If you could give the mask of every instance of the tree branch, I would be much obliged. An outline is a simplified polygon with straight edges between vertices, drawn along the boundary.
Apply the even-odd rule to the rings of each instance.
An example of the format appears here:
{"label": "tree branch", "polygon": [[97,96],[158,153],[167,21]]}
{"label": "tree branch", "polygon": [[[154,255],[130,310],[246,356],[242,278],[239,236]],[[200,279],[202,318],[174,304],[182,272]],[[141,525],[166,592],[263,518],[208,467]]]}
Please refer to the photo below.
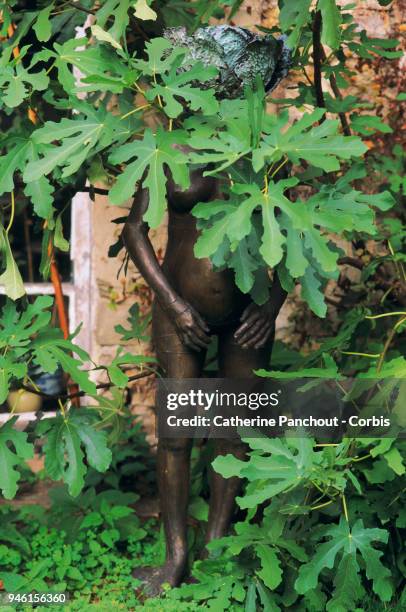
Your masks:
{"label": "tree branch", "polygon": [[340,265],[349,265],[360,270],[364,269],[364,264],[361,259],[359,259],[347,256],[346,256],[339,258],[337,262]]}
{"label": "tree branch", "polygon": [[[322,64],[326,59],[326,55],[322,44],[321,43],[321,35],[322,21],[321,12],[317,11],[315,14],[313,24],[313,53],[314,75],[314,85],[317,107],[326,108],[322,84]],[[341,100],[342,96],[337,84],[335,75],[331,73],[329,80],[332,90],[337,99]],[[348,136],[352,134],[345,114],[339,112],[338,114],[342,127],[343,133]],[[323,118],[320,122],[321,122],[325,119]]]}
{"label": "tree branch", "polygon": [[[351,130],[347,120],[347,118],[344,112],[339,112],[338,115],[343,129],[343,133],[347,136],[351,136]],[[331,74],[329,78],[330,85],[334,94],[337,99],[342,100],[342,96],[337,84],[336,78],[334,74]],[[321,44],[321,56],[323,61],[327,60],[326,59],[326,55],[323,47]]]}
{"label": "tree branch", "polygon": [[109,194],[109,190],[107,189],[99,188],[91,185],[89,186],[85,186],[79,189],[80,192],[89,193],[90,195],[95,194],[108,196]]}
{"label": "tree branch", "polygon": [[66,3],[73,8],[84,12],[88,14],[95,15],[96,13],[96,11],[89,9],[73,1],[70,1]]}
{"label": "tree branch", "polygon": [[314,86],[317,105],[318,107],[325,108],[325,103],[322,85],[322,76],[321,69],[323,49],[321,43],[321,35],[322,19],[320,11],[316,11],[314,16],[312,32],[313,40],[313,53],[314,75]]}
{"label": "tree branch", "polygon": [[[34,388],[30,386],[22,384],[20,388],[28,392],[32,393],[41,397],[45,399],[52,400],[69,400],[73,399],[87,395],[87,393],[83,391],[78,391],[74,393],[62,395],[54,394],[48,394]],[[152,375],[156,373],[155,370],[151,371],[137,374],[129,377],[128,383],[130,382],[144,378]],[[96,386],[96,389],[108,389],[115,385],[110,382],[106,383],[101,383]]]}

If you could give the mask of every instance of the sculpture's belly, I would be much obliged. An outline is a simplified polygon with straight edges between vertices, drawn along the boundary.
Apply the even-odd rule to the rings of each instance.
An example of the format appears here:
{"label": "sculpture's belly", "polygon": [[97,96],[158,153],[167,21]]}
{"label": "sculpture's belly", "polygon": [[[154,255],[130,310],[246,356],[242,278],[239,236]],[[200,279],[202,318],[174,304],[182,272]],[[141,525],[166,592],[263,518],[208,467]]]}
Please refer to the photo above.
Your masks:
{"label": "sculpture's belly", "polygon": [[179,292],[183,298],[193,305],[209,323],[220,323],[234,320],[241,314],[244,297],[235,285],[233,273],[229,271],[215,272],[210,261],[206,259],[198,260],[194,259],[184,263],[178,271],[176,282]]}
{"label": "sculpture's belly", "polygon": [[215,324],[237,320],[249,298],[241,293],[235,284],[234,274],[231,270],[215,271],[209,259],[196,259],[193,250],[197,235],[196,229],[189,227],[180,232],[170,232],[170,238],[164,259],[163,268],[175,290],[187,301],[210,323]]}

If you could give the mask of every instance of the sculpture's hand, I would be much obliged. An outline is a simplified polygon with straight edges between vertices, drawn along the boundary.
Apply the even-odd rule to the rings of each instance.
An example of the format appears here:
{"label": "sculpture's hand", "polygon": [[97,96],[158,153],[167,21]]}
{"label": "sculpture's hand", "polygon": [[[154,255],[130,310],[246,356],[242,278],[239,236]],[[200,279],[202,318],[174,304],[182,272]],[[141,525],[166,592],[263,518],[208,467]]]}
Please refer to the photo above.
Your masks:
{"label": "sculpture's hand", "polygon": [[199,314],[188,302],[179,298],[167,306],[167,312],[175,325],[178,334],[183,343],[194,350],[199,351],[206,348],[210,342],[209,329],[203,318]]}
{"label": "sculpture's hand", "polygon": [[240,319],[242,323],[235,333],[234,336],[238,344],[245,348],[251,348],[258,349],[263,346],[270,337],[273,332],[275,322],[278,312],[275,312],[275,307],[271,300],[260,306],[252,302],[244,311]]}

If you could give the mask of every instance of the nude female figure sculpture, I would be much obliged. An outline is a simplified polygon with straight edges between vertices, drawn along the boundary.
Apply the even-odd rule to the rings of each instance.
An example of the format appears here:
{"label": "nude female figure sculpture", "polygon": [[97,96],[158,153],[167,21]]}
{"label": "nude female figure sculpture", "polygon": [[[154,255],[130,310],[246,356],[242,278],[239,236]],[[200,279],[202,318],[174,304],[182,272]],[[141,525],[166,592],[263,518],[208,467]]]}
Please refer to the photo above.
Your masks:
{"label": "nude female figure sculpture", "polygon": [[[152,323],[154,348],[164,376],[176,379],[201,377],[211,334],[218,335],[218,352],[219,376],[226,378],[248,378],[253,376],[253,370],[269,367],[276,318],[287,295],[275,277],[269,300],[260,307],[237,288],[232,270],[215,271],[209,259],[197,259],[194,254],[194,246],[199,234],[191,211],[198,202],[207,202],[220,196],[218,179],[203,176],[204,169],[193,169],[190,173],[190,187],[184,191],[179,190],[169,175],[167,184],[168,220],[168,242],[163,264],[159,264],[148,236],[148,225],[142,220],[148,206],[148,190],[138,189],[123,231],[123,241],[131,258],[155,294]],[[189,468],[192,439],[159,439],[157,464],[159,493],[167,550],[165,564],[159,568],[140,568],[133,575],[145,582],[147,593],[156,594],[163,582],[175,586],[181,582],[187,565],[187,513],[189,490]],[[206,542],[224,535],[228,529],[239,485],[238,478],[225,479],[213,471],[211,475],[211,493]],[[215,455],[232,453],[240,457],[244,457],[244,446],[234,440],[215,440]]]}

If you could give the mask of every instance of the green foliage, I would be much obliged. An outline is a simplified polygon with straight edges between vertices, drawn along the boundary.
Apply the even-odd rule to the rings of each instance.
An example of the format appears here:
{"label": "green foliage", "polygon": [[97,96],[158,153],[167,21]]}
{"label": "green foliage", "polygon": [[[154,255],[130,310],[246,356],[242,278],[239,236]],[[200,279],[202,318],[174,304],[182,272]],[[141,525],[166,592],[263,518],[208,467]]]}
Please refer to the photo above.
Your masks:
{"label": "green foliage", "polygon": [[[64,339],[61,331],[55,328],[50,330],[48,326],[51,316],[49,309],[53,302],[52,298],[48,296],[40,296],[22,312],[18,312],[16,305],[12,301],[7,301],[0,319],[0,342],[4,350],[3,357],[6,369],[10,373],[2,377],[1,397],[4,401],[10,384],[16,379],[23,380],[27,372],[27,362],[32,362],[41,367],[44,372],[54,373],[60,365],[87,392],[96,394],[96,387],[90,379],[87,371],[79,368],[90,359],[85,351],[68,340]],[[72,358],[72,353],[76,353],[80,359]],[[11,373],[16,366],[15,375]]]}
{"label": "green foliage", "polygon": [[[54,501],[50,510],[46,511],[39,506],[28,507],[18,512],[8,508],[2,509],[2,521],[10,523],[10,529],[18,521],[20,528],[19,538],[13,543],[1,533],[0,538],[0,576],[7,591],[21,592],[46,590],[50,592],[67,591],[80,599],[82,606],[90,602],[96,597],[103,599],[111,597],[109,592],[117,590],[117,603],[125,602],[134,607],[137,603],[135,595],[130,594],[137,582],[131,577],[134,556],[143,551],[151,556],[156,538],[147,535],[129,504],[132,499],[114,490],[98,493],[89,488],[81,499],[81,504],[74,509],[70,504],[68,495],[55,489],[52,496]],[[68,523],[62,524],[61,519],[65,513],[73,510],[78,514],[78,529],[73,531]]]}
{"label": "green foliage", "polygon": [[[140,605],[135,590],[137,583],[131,576],[133,567],[146,563],[158,564],[163,552],[163,543],[154,519],[140,520],[135,513],[133,505],[140,496],[133,490],[151,485],[152,473],[149,447],[141,430],[140,424],[132,425],[130,419],[125,419],[123,436],[113,445],[114,455],[110,468],[102,474],[92,468],[87,472],[85,487],[77,497],[71,497],[66,486],[54,486],[49,491],[50,509],[35,505],[18,508],[2,505],[0,509],[1,524],[0,535],[0,578],[7,590],[18,591],[44,590],[48,592],[68,591],[72,599],[68,607],[73,610],[82,610],[95,605],[118,605],[130,609],[138,609]],[[179,609],[187,609],[181,604]],[[168,610],[175,609],[169,605]]]}
{"label": "green foliage", "polygon": [[311,18],[310,7],[311,1],[308,0],[298,3],[293,0],[285,0],[281,3],[280,14],[280,25],[283,32],[290,31],[287,42],[290,47],[294,49],[296,48],[300,38],[302,29],[310,22]]}
{"label": "green foliage", "polygon": [[336,4],[335,0],[319,0],[317,6],[321,13],[323,27],[322,25],[321,42],[336,51],[339,48],[341,40],[341,33],[340,26],[342,22],[342,16],[339,8]]}
{"label": "green foliage", "polygon": [[[18,137],[11,139],[9,152],[1,158],[1,170],[2,178],[0,182],[0,189],[1,193],[10,192],[14,189],[14,178],[17,171],[23,171],[28,163],[33,163],[37,161],[40,153],[44,150],[41,146],[34,142],[30,136]],[[47,178],[40,173],[35,179],[27,180],[24,190],[25,195],[30,198],[33,205],[34,211],[39,217],[46,219],[52,217],[53,207],[52,209],[53,199],[52,195],[55,190]]]}
{"label": "green foliage", "polygon": [[28,183],[52,172],[56,167],[63,168],[61,176],[64,178],[76,173],[86,158],[108,146],[115,140],[115,132],[123,126],[113,119],[106,122],[106,112],[102,110],[98,112],[87,106],[84,110],[84,118],[76,120],[64,119],[58,123],[50,122],[45,123],[43,127],[35,131],[32,137],[35,144],[50,144],[60,140],[60,145],[47,147],[44,157],[28,164],[24,173],[24,179]]}
{"label": "green foliage", "polygon": [[[249,583],[262,600],[267,599],[271,610],[285,609],[294,603],[304,610],[353,610],[364,599],[368,580],[379,600],[389,602],[394,594],[394,581],[402,580],[396,568],[389,569],[383,546],[387,546],[390,535],[381,512],[389,488],[370,484],[368,463],[379,463],[378,455],[392,446],[394,440],[346,440],[334,445],[315,444],[313,440],[304,437],[280,439],[258,438],[245,438],[250,448],[249,461],[240,461],[230,455],[217,458],[213,465],[224,477],[240,476],[246,480],[246,494],[237,500],[240,507],[249,509],[245,520],[236,524],[234,534],[213,542],[208,547],[213,551],[220,551],[224,558],[238,566],[232,576],[240,576],[240,584],[244,587],[246,604],[251,597]],[[400,481],[389,490],[395,492],[389,511],[391,516],[396,517],[401,511],[403,493],[398,496]],[[386,483],[400,477],[390,470],[385,478]],[[188,587],[181,587],[178,594],[182,597],[188,597]],[[369,500],[367,513],[363,512],[362,498]],[[196,565],[195,576],[201,579],[200,566]],[[399,441],[397,448],[404,453],[404,443]],[[367,461],[358,462],[360,452]],[[245,567],[242,579],[238,571]],[[331,593],[331,580],[335,586]]]}
{"label": "green foliage", "polygon": [[[95,416],[83,410],[79,414],[75,412],[66,416],[64,415],[44,421],[38,426],[40,435],[46,434],[47,439],[44,449],[46,459],[45,468],[49,476],[55,480],[62,480],[67,483],[69,492],[74,497],[78,495],[83,488],[86,469],[84,462],[85,456],[88,464],[100,472],[106,471],[111,462],[111,452],[106,443],[106,436],[105,432],[95,429]],[[81,447],[85,449],[85,455]]]}
{"label": "green foliage", "polygon": [[[10,499],[15,496],[17,489],[17,483],[20,477],[20,473],[13,468],[18,464],[23,460],[32,458],[33,454],[33,448],[31,444],[27,443],[27,434],[17,431],[13,427],[16,421],[16,418],[10,420],[0,428],[0,458],[2,468],[0,478],[0,488],[5,498]],[[14,453],[10,448],[11,444],[14,448]]]}
{"label": "green foliage", "polygon": [[151,314],[141,315],[140,312],[139,305],[135,303],[129,308],[129,317],[127,320],[130,326],[129,330],[120,325],[115,326],[115,331],[121,335],[123,341],[128,341],[135,338],[141,341],[145,341],[149,339],[149,337],[146,332],[152,318]]}
{"label": "green foliage", "polygon": [[357,137],[347,137],[337,134],[338,120],[327,120],[317,127],[313,127],[315,122],[321,120],[325,111],[321,109],[317,109],[310,114],[305,113],[293,126],[286,128],[288,113],[282,113],[277,117],[269,118],[265,125],[265,135],[258,151],[253,151],[253,162],[254,170],[258,171],[264,166],[265,160],[269,163],[278,162],[285,154],[292,162],[297,164],[302,158],[310,164],[327,172],[338,170],[340,166],[339,159],[347,159],[360,156],[368,149]]}
{"label": "green foliage", "polygon": [[[84,0],[78,6],[57,0],[28,9],[13,0],[1,5],[0,107],[3,113],[0,160],[1,224],[0,228],[1,282],[8,297],[0,318],[0,401],[4,403],[11,388],[33,387],[32,365],[49,374],[61,369],[89,396],[88,407],[76,411],[64,397],[53,399],[57,415],[25,433],[14,429],[14,417],[0,427],[1,487],[3,496],[12,499],[39,438],[45,458],[45,476],[65,482],[65,488],[52,490],[53,505],[49,514],[38,509],[1,510],[0,549],[0,578],[8,590],[69,590],[77,599],[67,609],[80,610],[95,606],[177,610],[301,610],[305,612],[391,609],[389,602],[404,608],[405,472],[404,440],[359,438],[328,447],[306,438],[246,440],[251,448],[244,462],[230,456],[218,458],[213,466],[226,477],[239,476],[245,485],[239,498],[239,516],[230,535],[210,544],[211,558],[194,563],[195,583],[170,590],[160,599],[141,603],[133,593],[132,565],[162,560],[163,542],[151,522],[143,526],[131,510],[136,497],[117,489],[140,479],[151,485],[150,459],[145,442],[139,445],[139,426],[130,427],[125,419],[126,364],[142,370],[152,360],[119,349],[109,365],[94,365],[85,351],[50,326],[52,298],[42,296],[29,304],[13,250],[15,212],[32,206],[35,230],[43,234],[41,272],[46,279],[50,264],[49,247],[68,250],[62,213],[69,207],[72,196],[96,180],[108,186],[110,202],[121,205],[141,186],[150,193],[145,220],[152,228],[161,224],[166,206],[166,185],[170,175],[181,188],[189,187],[189,168],[203,165],[205,174],[216,176],[223,199],[198,204],[193,211],[201,234],[194,248],[198,257],[209,257],[215,269],[233,269],[237,286],[260,304],[268,299],[270,267],[276,270],[283,287],[290,292],[300,283],[301,298],[316,315],[326,317],[325,287],[340,276],[343,241],[353,242],[360,279],[344,290],[346,300],[320,346],[274,354],[276,371],[258,374],[290,378],[299,376],[340,378],[357,375],[352,400],[371,388],[371,377],[382,376],[379,399],[384,405],[396,391],[393,377],[404,378],[404,229],[400,212],[405,188],[403,150],[396,144],[388,156],[369,151],[362,139],[396,138],[395,118],[384,124],[370,105],[352,95],[336,94],[348,87],[352,75],[346,57],[364,62],[387,61],[401,57],[396,40],[371,38],[354,21],[352,6],[333,1],[279,0],[280,22],[270,34],[285,34],[293,54],[291,98],[271,101],[258,79],[233,99],[222,99],[211,86],[220,79],[223,66],[190,57],[190,49],[159,36],[165,27],[185,26],[190,36],[211,19],[231,19],[240,1],[198,0],[190,2],[103,0],[97,4]],[[194,467],[190,513],[198,522],[207,520],[207,500],[197,462]],[[147,339],[149,319],[131,308],[127,328],[116,326],[124,341]],[[319,36],[324,53],[320,60],[321,86],[329,79],[332,93],[324,92],[325,108],[319,107],[311,64],[316,61],[312,36]],[[111,386],[109,395],[98,395],[91,372],[103,370]],[[76,29],[94,9],[94,23],[76,39]],[[404,426],[404,407],[399,393],[395,413]],[[10,24],[17,27],[11,40],[7,39]],[[34,108],[37,122],[28,120]]]}
{"label": "green foliage", "polygon": [[149,190],[150,198],[149,206],[144,218],[152,228],[160,224],[165,210],[166,198],[166,192],[165,187],[167,178],[164,171],[165,164],[169,167],[176,183],[185,189],[189,184],[189,177],[185,161],[185,155],[180,151],[173,151],[172,144],[180,144],[186,140],[182,131],[167,132],[159,129],[155,136],[151,130],[146,130],[142,141],[135,140],[118,148],[110,155],[109,160],[115,164],[134,159],[120,176],[110,192],[109,196],[112,203],[119,204],[132,196],[134,192],[134,185],[144,176],[142,185]]}
{"label": "green foliage", "polygon": [[[77,496],[83,487],[88,465],[103,473],[109,467],[112,458],[107,439],[107,432],[100,428],[102,415],[104,422],[117,428],[122,412],[122,388],[128,384],[128,377],[120,368],[124,363],[142,367],[145,362],[155,362],[153,358],[119,352],[106,370],[111,382],[117,388],[112,390],[114,400],[100,399],[96,410],[88,411],[84,408],[79,411],[69,409],[59,400],[60,415],[40,422],[37,429],[38,437],[47,437],[44,448],[46,473],[54,480],[63,480],[68,484],[70,495]],[[8,299],[0,317],[0,366],[0,401],[4,403],[10,389],[24,385],[39,390],[29,375],[28,364],[39,366],[41,372],[54,373],[60,368],[72,378],[84,392],[97,397],[97,387],[90,377],[90,371],[83,367],[91,361],[89,355],[69,339],[64,339],[59,329],[49,327],[53,299],[48,296],[39,296],[21,312],[13,301]],[[0,444],[3,468],[0,486],[6,499],[14,497],[19,473],[13,467],[32,455],[34,445],[26,442],[27,434],[12,430],[16,418],[12,418],[0,427]]]}
{"label": "green foliage", "polygon": [[4,270],[0,276],[0,282],[4,287],[8,295],[11,299],[16,300],[24,295],[25,291],[21,275],[13,255],[9,239],[8,232],[5,228],[0,225],[0,252],[2,256]]}
{"label": "green foliage", "polygon": [[[245,89],[236,100],[218,100],[209,85],[217,79],[225,61],[212,59],[214,45],[232,46],[233,31],[224,29],[215,43],[210,30],[199,30],[200,55],[193,51],[194,37],[175,30],[165,38],[147,35],[143,50],[133,48],[126,36],[135,18],[138,29],[156,18],[148,3],[141,4],[109,0],[98,7],[92,29],[93,39],[57,35],[51,46],[47,43],[59,22],[54,12],[57,2],[32,14],[33,31],[42,49],[33,56],[29,44],[22,46],[19,58],[4,60],[4,80],[11,70],[37,71],[35,77],[50,79],[46,99],[61,117],[33,127],[22,122],[0,161],[3,171],[2,192],[13,190],[13,174],[24,182],[24,194],[33,202],[35,214],[48,221],[46,231],[52,231],[60,210],[55,204],[56,189],[61,180],[77,191],[92,174],[92,163],[96,154],[111,186],[109,198],[117,205],[132,197],[138,184],[148,190],[150,203],[144,219],[153,228],[161,223],[166,205],[166,184],[169,173],[181,188],[189,186],[188,163],[211,164],[210,172],[220,180],[223,192],[230,193],[229,207],[211,206],[212,214],[198,219],[203,233],[195,252],[201,257],[209,256],[216,268],[234,268],[237,286],[258,301],[266,300],[266,268],[278,266],[283,286],[290,291],[298,281],[302,287],[302,297],[319,317],[327,314],[322,295],[327,281],[338,273],[336,247],[327,243],[326,234],[343,234],[352,239],[358,231],[375,233],[375,220],[369,214],[367,226],[361,227],[346,215],[344,224],[332,205],[352,207],[353,218],[367,219],[365,204],[376,206],[375,197],[359,193],[354,199],[340,197],[335,180],[321,181],[325,204],[328,200],[329,215],[321,211],[314,195],[311,215],[308,209],[308,198],[300,204],[285,191],[302,183],[301,165],[306,164],[306,184],[317,194],[320,174],[345,171],[345,162],[362,158],[367,149],[359,137],[339,134],[339,120],[324,117],[325,109],[315,108],[291,125],[287,111],[271,115],[266,109],[263,88],[257,79],[254,92]],[[371,52],[397,58],[396,41],[368,39],[364,31],[357,32],[347,8],[341,10],[334,1],[319,1],[316,8],[321,14],[321,42],[331,48],[331,63],[325,62],[321,68],[327,77],[333,74],[341,86],[345,86],[346,69],[342,51],[345,47],[362,57]],[[309,34],[314,15],[307,4],[283,0],[280,4],[280,29],[288,35],[288,45],[296,50],[294,69],[301,69],[309,60]],[[196,26],[225,7],[217,1],[208,6],[195,3],[177,8],[179,24],[188,23],[194,14]],[[353,114],[353,128],[360,133],[391,129],[378,121]],[[315,107],[313,88],[306,82],[299,85],[299,96],[288,101],[289,105]],[[36,96],[35,89],[27,90],[23,84],[15,107],[23,114]],[[142,121],[142,109],[151,104],[159,117],[160,126],[154,131]],[[22,289],[11,279],[13,261],[8,258],[7,291],[16,298]],[[343,101],[326,96],[327,109],[339,113]],[[280,181],[281,167],[289,168],[292,183]],[[74,97],[79,90],[92,92],[86,103]],[[132,105],[134,93],[142,94],[148,104]],[[344,110],[351,111],[358,103],[349,96]],[[257,207],[262,211],[262,221],[251,222]],[[231,218],[237,231],[231,229],[219,240]],[[110,93],[116,93],[117,114],[110,103]],[[81,70],[81,83],[75,82],[74,69]],[[74,107],[77,111],[72,117],[67,110]],[[269,36],[270,48],[278,44]],[[245,70],[244,66],[237,63],[234,69]],[[46,262],[40,267],[46,275]],[[236,226],[245,221],[244,230]]]}
{"label": "green foliage", "polygon": [[183,111],[183,105],[177,100],[180,98],[187,102],[191,110],[196,111],[201,110],[207,115],[213,115],[218,109],[218,104],[213,91],[200,89],[189,84],[194,81],[204,82],[213,78],[216,74],[216,68],[205,67],[203,64],[196,63],[191,70],[178,74],[176,64],[172,65],[171,69],[168,75],[163,75],[163,81],[162,85],[155,85],[147,92],[147,99],[154,100],[157,95],[163,100],[166,114],[171,118],[178,117]]}
{"label": "green foliage", "polygon": [[27,46],[22,48],[19,57],[12,60],[9,64],[2,67],[0,78],[0,85],[1,91],[0,104],[4,104],[10,108],[15,108],[22,104],[28,95],[35,91],[43,91],[48,87],[49,79],[44,70],[33,73],[28,71],[38,63],[38,59],[34,60],[28,69],[24,68],[21,60],[29,52],[29,47]]}

